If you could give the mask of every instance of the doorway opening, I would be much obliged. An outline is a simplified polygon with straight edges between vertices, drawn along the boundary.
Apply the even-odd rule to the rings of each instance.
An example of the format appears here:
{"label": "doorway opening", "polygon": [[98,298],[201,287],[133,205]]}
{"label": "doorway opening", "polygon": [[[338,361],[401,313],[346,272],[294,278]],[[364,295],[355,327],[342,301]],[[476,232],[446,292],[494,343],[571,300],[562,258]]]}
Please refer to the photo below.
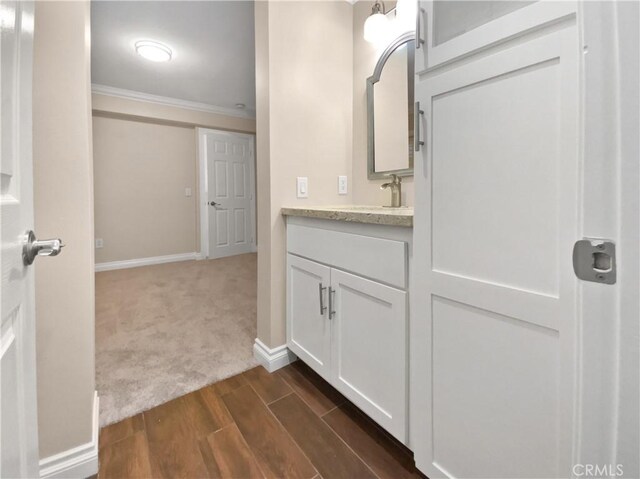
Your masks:
{"label": "doorway opening", "polygon": [[96,384],[100,400],[100,423],[103,427],[256,366],[252,346],[256,337],[257,268],[255,196],[255,104],[254,5],[252,1],[119,2],[99,1],[92,3],[92,83],[95,216],[96,304]]}

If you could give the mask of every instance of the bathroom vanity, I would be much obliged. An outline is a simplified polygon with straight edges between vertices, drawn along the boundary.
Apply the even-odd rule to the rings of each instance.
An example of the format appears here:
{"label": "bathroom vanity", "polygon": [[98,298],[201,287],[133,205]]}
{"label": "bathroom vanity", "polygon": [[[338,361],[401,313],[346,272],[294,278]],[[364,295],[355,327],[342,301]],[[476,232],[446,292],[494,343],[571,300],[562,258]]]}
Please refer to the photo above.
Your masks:
{"label": "bathroom vanity", "polygon": [[413,176],[413,117],[407,105],[413,105],[414,33],[406,33],[393,40],[377,59],[373,73],[367,80],[367,179],[386,181],[374,186],[389,190],[391,208],[379,206],[299,207],[281,209],[287,224],[287,282],[286,287],[287,347],[364,412],[397,439],[409,447],[409,281],[412,264],[413,208],[400,207],[402,178]]}
{"label": "bathroom vanity", "polygon": [[411,267],[413,210],[409,208],[357,207],[282,208],[287,221],[287,347],[363,411],[404,444],[408,444],[408,376],[409,272]]}

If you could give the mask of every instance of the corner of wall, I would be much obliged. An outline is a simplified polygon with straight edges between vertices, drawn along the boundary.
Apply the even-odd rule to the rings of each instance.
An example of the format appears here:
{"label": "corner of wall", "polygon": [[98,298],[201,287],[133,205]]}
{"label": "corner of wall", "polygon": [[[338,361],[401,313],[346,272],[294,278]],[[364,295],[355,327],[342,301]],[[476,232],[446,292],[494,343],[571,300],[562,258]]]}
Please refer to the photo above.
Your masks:
{"label": "corner of wall", "polygon": [[90,5],[88,1],[73,2],[36,2],[34,44],[33,97],[33,143],[35,228],[42,237],[62,237],[67,245],[60,256],[49,262],[36,263],[36,329],[39,439],[41,457],[51,457],[74,450],[90,441],[93,433],[95,374],[94,328],[95,318],[93,255],[93,209],[89,49]]}
{"label": "corner of wall", "polygon": [[[353,101],[353,6],[346,2],[255,2],[258,189],[258,337],[269,349],[285,343],[285,293],[286,227],[279,210],[286,204],[331,204],[352,202],[353,194],[353,117],[351,113]],[[296,176],[308,176],[310,184],[309,199],[298,199],[295,195],[295,180]],[[337,194],[337,175],[349,175],[349,194],[344,196]],[[314,31],[323,32],[323,36],[307,34]]]}

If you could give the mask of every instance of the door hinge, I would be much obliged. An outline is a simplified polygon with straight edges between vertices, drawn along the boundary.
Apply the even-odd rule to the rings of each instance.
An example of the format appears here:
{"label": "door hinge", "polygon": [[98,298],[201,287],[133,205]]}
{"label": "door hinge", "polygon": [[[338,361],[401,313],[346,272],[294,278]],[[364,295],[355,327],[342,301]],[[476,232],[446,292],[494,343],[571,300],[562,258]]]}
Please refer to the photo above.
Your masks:
{"label": "door hinge", "polygon": [[577,277],[582,280],[606,284],[615,284],[617,267],[616,262],[616,254],[615,243],[611,240],[588,238],[576,242],[573,249],[573,263],[574,271]]}

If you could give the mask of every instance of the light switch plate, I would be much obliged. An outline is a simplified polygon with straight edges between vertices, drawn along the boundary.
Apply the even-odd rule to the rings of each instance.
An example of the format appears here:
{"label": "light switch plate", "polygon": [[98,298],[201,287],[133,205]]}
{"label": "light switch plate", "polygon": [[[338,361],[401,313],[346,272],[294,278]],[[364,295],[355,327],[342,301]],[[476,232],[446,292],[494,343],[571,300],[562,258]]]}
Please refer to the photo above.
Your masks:
{"label": "light switch plate", "polygon": [[297,177],[296,180],[297,194],[297,198],[308,198],[308,178],[306,177]]}
{"label": "light switch plate", "polygon": [[185,188],[185,197],[191,197],[192,195],[192,189],[190,187],[186,187],[188,188]]}
{"label": "light switch plate", "polygon": [[338,194],[341,195],[347,195],[348,193],[348,183],[347,176],[338,176]]}
{"label": "light switch plate", "polygon": [[96,249],[103,248],[104,246],[103,239],[101,238],[96,238],[95,241],[95,247]]}

